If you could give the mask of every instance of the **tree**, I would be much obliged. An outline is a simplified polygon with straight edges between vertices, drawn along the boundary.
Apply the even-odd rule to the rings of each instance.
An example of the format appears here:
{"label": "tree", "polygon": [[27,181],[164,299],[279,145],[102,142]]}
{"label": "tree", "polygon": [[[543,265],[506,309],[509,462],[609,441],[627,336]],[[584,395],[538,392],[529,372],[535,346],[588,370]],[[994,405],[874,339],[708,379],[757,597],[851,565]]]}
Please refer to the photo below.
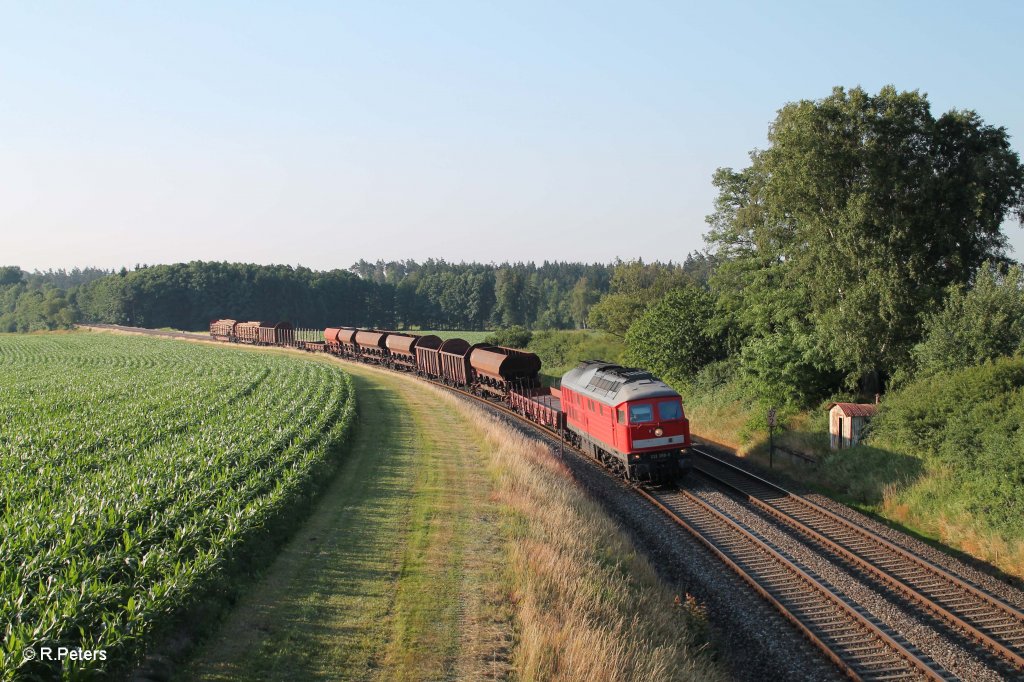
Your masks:
{"label": "tree", "polygon": [[532,322],[530,312],[535,309],[536,297],[536,290],[533,286],[528,272],[523,267],[502,267],[495,273],[495,318],[500,325],[509,326],[527,326]]}
{"label": "tree", "polygon": [[989,263],[979,271],[972,287],[953,286],[943,307],[937,312],[926,317],[924,340],[914,348],[913,355],[920,371],[925,374],[964,368],[1003,356],[1008,356],[1024,350],[1024,266],[1015,265],[1008,268]]}
{"label": "tree", "polygon": [[590,308],[589,318],[590,326],[601,329],[617,336],[624,337],[631,324],[644,314],[649,306],[675,287],[682,286],[690,280],[681,267],[672,263],[665,264],[658,262],[646,264],[641,260],[626,262],[616,262],[609,293]]}
{"label": "tree", "polygon": [[599,294],[588,277],[582,276],[576,283],[570,293],[570,314],[574,323],[577,328],[586,328],[590,309],[599,299]]}
{"label": "tree", "polygon": [[630,326],[625,338],[627,362],[646,368],[664,379],[687,382],[704,366],[726,356],[723,338],[713,330],[714,298],[698,284],[688,284],[671,291],[648,310]]}
{"label": "tree", "polygon": [[21,268],[17,266],[2,266],[0,269],[0,286],[7,286],[17,284],[21,282],[23,278]]}
{"label": "tree", "polygon": [[886,87],[876,95],[837,87],[827,99],[786,104],[770,127],[768,149],[751,153],[751,166],[739,172],[720,168],[713,180],[719,192],[707,240],[720,260],[711,282],[724,310],[751,339],[796,332],[808,342],[800,344],[803,367],[818,367],[824,376],[838,368],[849,385],[869,386],[907,362],[911,348],[920,337],[920,311],[935,308],[950,285],[965,283],[986,259],[1001,259],[1007,242],[999,227],[1010,212],[1020,216],[1024,201],[1024,167],[1011,149],[1006,129],[988,126],[972,111],[952,111],[934,119],[926,95]]}

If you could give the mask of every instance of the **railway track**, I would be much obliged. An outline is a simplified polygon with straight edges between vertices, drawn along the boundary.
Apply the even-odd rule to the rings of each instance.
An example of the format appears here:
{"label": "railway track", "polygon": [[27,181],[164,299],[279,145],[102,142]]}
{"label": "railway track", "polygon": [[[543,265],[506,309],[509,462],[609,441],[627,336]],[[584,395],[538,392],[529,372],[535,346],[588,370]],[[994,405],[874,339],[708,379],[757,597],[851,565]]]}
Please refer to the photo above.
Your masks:
{"label": "railway track", "polygon": [[741,497],[753,507],[804,536],[823,549],[853,565],[919,607],[938,617],[976,643],[978,657],[983,659],[994,655],[1009,665],[1017,675],[1024,675],[1024,614],[1011,605],[867,529],[783,488],[700,449],[693,448],[699,457],[695,470],[716,484]]}
{"label": "railway track", "polygon": [[670,492],[644,491],[645,495],[690,532],[792,623],[850,677],[859,680],[950,680],[937,665],[919,651],[896,638],[876,623],[861,609],[788,559],[779,548],[759,537],[728,516],[689,492],[681,490]]}
{"label": "railway track", "polygon": [[[852,679],[868,681],[909,680],[956,680],[955,676],[949,674],[927,656],[880,625],[862,608],[797,566],[773,545],[686,490],[663,491],[616,480],[646,499],[694,537],[770,604],[845,674]],[[461,396],[470,398],[512,418],[549,438],[557,438],[556,434],[500,403],[447,386],[442,386]],[[594,459],[581,450],[559,440],[559,446],[569,449],[598,466]]]}
{"label": "railway track", "polygon": [[[735,519],[686,490],[648,489],[619,480],[620,484],[635,491],[689,533],[769,603],[850,678],[858,680],[955,680],[929,657],[878,622],[867,610],[790,560],[782,550]],[[968,636],[1024,675],[1024,614],[993,596],[900,547],[810,501],[695,447],[699,460],[698,472],[754,507],[872,575]],[[530,428],[599,466],[591,457],[561,440],[559,435],[494,400],[424,379],[439,387],[478,402]],[[197,335],[112,325],[91,326],[175,338],[196,339]]]}

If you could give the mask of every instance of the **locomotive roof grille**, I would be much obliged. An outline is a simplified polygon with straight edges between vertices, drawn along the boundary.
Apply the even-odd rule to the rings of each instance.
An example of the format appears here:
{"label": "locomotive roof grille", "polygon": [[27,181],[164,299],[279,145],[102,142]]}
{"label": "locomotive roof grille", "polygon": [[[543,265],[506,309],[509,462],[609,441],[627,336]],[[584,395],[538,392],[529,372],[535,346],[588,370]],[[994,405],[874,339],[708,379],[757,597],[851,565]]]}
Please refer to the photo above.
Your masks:
{"label": "locomotive roof grille", "polygon": [[622,401],[647,397],[678,396],[676,392],[646,370],[624,367],[603,361],[589,360],[581,363],[563,378],[563,384],[592,396],[612,404]]}

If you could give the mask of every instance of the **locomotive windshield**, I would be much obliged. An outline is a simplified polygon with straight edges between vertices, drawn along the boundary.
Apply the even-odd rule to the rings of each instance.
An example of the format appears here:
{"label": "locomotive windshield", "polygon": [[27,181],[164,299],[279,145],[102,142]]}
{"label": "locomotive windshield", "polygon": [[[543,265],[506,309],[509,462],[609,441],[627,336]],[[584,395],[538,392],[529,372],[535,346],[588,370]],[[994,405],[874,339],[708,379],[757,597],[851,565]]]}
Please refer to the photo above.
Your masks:
{"label": "locomotive windshield", "polygon": [[661,421],[677,420],[682,418],[682,412],[681,403],[674,401],[664,401],[658,403],[658,409]]}
{"label": "locomotive windshield", "polygon": [[649,404],[635,404],[629,406],[629,419],[631,424],[644,423],[650,422],[654,420],[653,413],[653,406]]}

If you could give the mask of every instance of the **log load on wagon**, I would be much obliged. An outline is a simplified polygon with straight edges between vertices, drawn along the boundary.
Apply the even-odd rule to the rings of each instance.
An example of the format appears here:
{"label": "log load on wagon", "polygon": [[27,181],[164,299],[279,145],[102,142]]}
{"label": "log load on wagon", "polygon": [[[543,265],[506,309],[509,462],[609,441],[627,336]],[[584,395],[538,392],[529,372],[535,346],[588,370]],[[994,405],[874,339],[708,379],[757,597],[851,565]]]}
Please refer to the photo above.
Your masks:
{"label": "log load on wagon", "polygon": [[210,334],[214,339],[222,341],[233,341],[235,336],[235,329],[238,322],[232,319],[220,319],[214,320],[210,323]]}
{"label": "log load on wagon", "polygon": [[238,323],[235,327],[235,335],[237,342],[251,344],[259,344],[259,330],[265,323],[261,321],[248,321]]}

